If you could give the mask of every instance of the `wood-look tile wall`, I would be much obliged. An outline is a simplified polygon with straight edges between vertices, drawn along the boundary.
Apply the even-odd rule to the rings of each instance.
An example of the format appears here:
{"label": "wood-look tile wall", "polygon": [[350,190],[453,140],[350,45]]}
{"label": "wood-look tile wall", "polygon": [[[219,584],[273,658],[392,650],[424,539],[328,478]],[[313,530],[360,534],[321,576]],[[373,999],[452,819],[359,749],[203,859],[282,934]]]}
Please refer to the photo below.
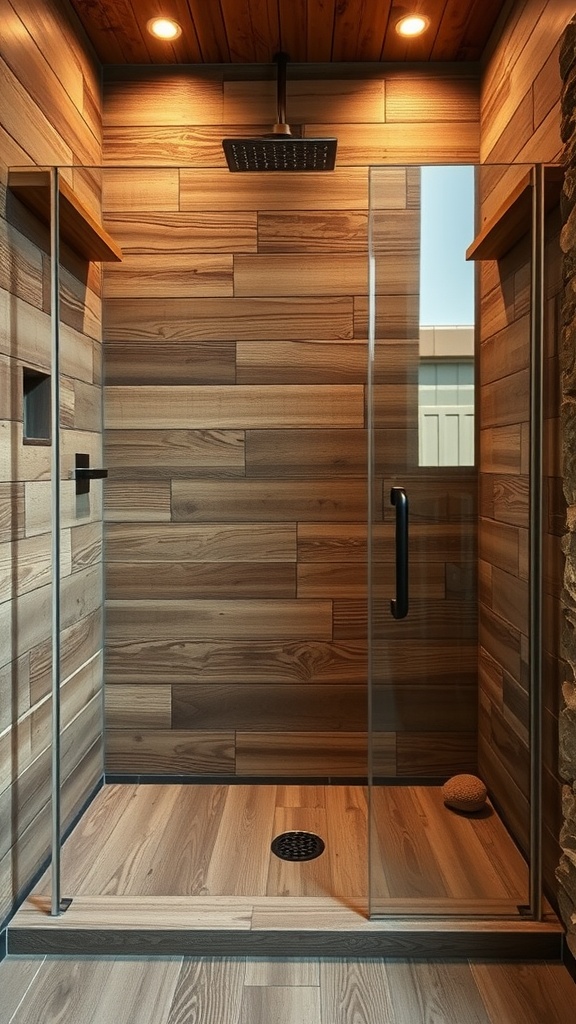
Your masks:
{"label": "wood-look tile wall", "polygon": [[[50,342],[48,233],[6,190],[7,167],[33,164],[92,165],[101,162],[100,80],[95,61],[88,56],[83,37],[61,0],[39,6],[14,0],[1,5],[0,66],[0,712],[0,923],[50,850],[51,643],[50,446],[23,445],[22,367],[50,373]],[[94,464],[101,459],[100,374],[100,272],[64,249],[62,256],[62,535],[62,763],[64,824],[78,810],[102,773],[101,489],[77,503],[70,478],[75,451],[90,452]],[[88,207],[98,211],[98,179],[91,173],[69,170],[65,175]]]}
{"label": "wood-look tile wall", "polygon": [[[529,290],[531,266],[528,237],[498,263],[481,263],[480,280],[482,309],[480,370],[481,386],[480,631],[480,701],[479,766],[518,841],[526,848],[529,815],[528,682]],[[561,151],[560,130],[558,45],[563,29],[573,13],[573,3],[562,0],[532,0],[517,4],[499,33],[484,74],[482,93],[482,153],[484,161],[558,161]],[[557,767],[559,700],[564,669],[560,657],[560,592],[562,584],[562,558],[560,541],[566,519],[560,465],[558,340],[560,273],[559,214],[553,212],[547,220],[545,341],[546,386],[544,460],[546,479],[544,538],[544,799],[544,864],[548,890],[555,889],[554,871],[559,859],[558,839],[561,819],[560,786]],[[482,217],[491,216],[524,170],[517,167],[504,174],[492,171],[482,177],[486,189]]]}
{"label": "wood-look tile wall", "polygon": [[[464,72],[367,72],[338,79],[312,68],[308,79],[288,82],[288,117],[307,134],[339,136],[337,168],[333,174],[230,175],[220,145],[223,136],[263,133],[276,118],[273,81],[230,80],[230,69],[107,70],[104,107],[105,155],[104,207],[107,227],[124,249],[124,263],[105,272],[106,456],[111,475],[107,488],[107,766],[117,772],[360,775],[366,772],[366,405],[368,165],[478,160],[478,83]],[[404,169],[392,174],[383,202],[397,239],[377,285],[387,303],[383,340],[390,352],[390,379],[380,382],[382,442],[395,466],[417,432],[403,434],[416,392],[411,326],[406,322],[406,296],[416,291],[418,262],[413,233],[416,205]],[[387,746],[386,773],[396,772],[395,735],[398,717]],[[428,730],[422,705],[419,730]],[[421,768],[425,743],[415,753]],[[407,752],[402,769],[414,766]]]}

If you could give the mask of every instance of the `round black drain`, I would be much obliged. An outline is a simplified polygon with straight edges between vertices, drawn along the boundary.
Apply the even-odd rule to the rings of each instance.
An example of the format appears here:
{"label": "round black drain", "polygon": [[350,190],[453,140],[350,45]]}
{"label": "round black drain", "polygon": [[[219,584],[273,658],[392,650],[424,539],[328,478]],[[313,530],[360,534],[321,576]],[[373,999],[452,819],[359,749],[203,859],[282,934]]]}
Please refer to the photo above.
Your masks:
{"label": "round black drain", "polygon": [[271,849],[274,854],[281,859],[289,861],[305,861],[313,859],[321,855],[325,848],[325,844],[321,838],[313,833],[302,831],[290,831],[278,835],[271,844]]}

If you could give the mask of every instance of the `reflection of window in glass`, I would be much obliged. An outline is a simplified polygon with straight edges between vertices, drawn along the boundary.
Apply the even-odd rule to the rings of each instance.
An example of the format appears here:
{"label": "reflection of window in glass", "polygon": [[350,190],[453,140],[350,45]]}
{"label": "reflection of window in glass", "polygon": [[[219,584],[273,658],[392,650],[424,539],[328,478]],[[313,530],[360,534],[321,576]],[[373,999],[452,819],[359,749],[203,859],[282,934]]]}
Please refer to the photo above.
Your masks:
{"label": "reflection of window in glass", "polygon": [[469,358],[459,361],[443,361],[421,360],[419,370],[419,464],[440,466],[473,465],[474,461],[474,364]]}
{"label": "reflection of window in glass", "polygon": [[419,389],[419,465],[424,466],[474,465],[474,268],[465,259],[465,252],[474,234],[474,172],[472,167],[422,167],[421,217],[420,358]]}

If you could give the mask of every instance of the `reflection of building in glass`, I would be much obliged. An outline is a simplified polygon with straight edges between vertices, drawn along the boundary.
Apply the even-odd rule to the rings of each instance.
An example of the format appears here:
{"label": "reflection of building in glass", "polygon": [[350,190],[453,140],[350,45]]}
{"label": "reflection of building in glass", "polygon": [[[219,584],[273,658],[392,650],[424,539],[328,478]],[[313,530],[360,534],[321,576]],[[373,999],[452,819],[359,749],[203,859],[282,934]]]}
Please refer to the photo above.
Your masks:
{"label": "reflection of building in glass", "polygon": [[474,326],[450,326],[445,327],[421,327],[420,332],[419,396],[419,466],[474,465]]}

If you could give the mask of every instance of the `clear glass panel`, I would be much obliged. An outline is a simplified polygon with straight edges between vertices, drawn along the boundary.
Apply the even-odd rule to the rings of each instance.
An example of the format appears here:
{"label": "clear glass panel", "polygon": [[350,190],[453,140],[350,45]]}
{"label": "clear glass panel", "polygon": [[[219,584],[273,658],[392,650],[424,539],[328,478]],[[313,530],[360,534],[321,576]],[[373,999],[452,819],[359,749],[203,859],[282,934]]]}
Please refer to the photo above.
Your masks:
{"label": "clear glass panel", "polygon": [[[373,168],[370,175],[370,359],[368,404],[370,424],[370,842],[370,914],[515,915],[528,899],[528,871],[521,853],[529,847],[528,646],[528,562],[530,249],[529,222],[511,241],[501,260],[479,264],[477,299],[462,255],[479,225],[493,217],[529,169],[513,168]],[[101,771],[101,555],[102,483],[92,482],[90,495],[78,495],[72,478],[76,453],[90,453],[91,466],[101,466],[99,279],[95,272],[82,281],[81,261],[67,253],[63,268],[62,463],[63,540],[71,554],[63,585],[65,615],[63,641],[63,721],[64,825],[89,795]],[[118,206],[118,181],[133,177],[132,169],[86,169],[73,175],[86,207],[97,209],[100,186],[104,187],[104,224],[132,256],[146,244],[154,253],[154,266],[145,278],[149,307],[125,295],[123,281],[135,272],[129,258],[120,274],[113,262],[105,271],[104,319],[109,336],[124,338],[125,358],[109,345],[108,382],[117,391],[137,376],[147,333],[141,322],[167,301],[166,274],[171,264],[162,247],[188,249],[188,230],[179,236],[168,213],[148,209],[165,185],[167,171],[146,170],[146,195],[126,185],[127,209]],[[109,437],[110,489],[117,503],[115,562],[124,560],[125,523],[134,519],[141,544],[146,524],[166,521],[168,479],[189,471],[188,452],[168,444],[163,463],[152,446],[140,457],[141,436],[119,395],[107,413],[127,434],[120,443]],[[447,776],[478,774],[490,788],[489,806],[469,816],[446,809],[440,788]],[[554,598],[560,510],[558,462],[550,460],[549,598]],[[400,487],[409,503],[408,614],[397,618],[405,597],[397,571],[402,505]],[[138,386],[153,389],[160,379],[179,385],[182,372],[159,344],[158,361],[143,369]],[[547,355],[551,370],[556,355],[554,321],[560,275],[552,270],[547,290]],[[121,668],[127,696],[133,697],[147,653],[135,661],[133,648]],[[483,414],[479,442],[474,446],[474,381],[479,352]],[[118,772],[145,771],[150,758],[138,732],[139,764],[129,751]],[[546,656],[558,674],[554,611],[550,601]],[[145,734],[151,704],[132,702],[137,727]],[[79,890],[70,857],[64,865],[63,895]],[[236,475],[237,444],[232,437],[223,476]],[[557,417],[549,418],[546,450],[557,449]],[[118,571],[117,588],[130,602],[134,582]],[[302,820],[286,815],[291,825],[316,827],[307,806]],[[550,236],[548,262],[558,258],[557,224]],[[109,677],[119,669],[118,651],[110,644]],[[549,719],[558,690],[549,674]],[[226,346],[220,346],[216,372],[225,372]],[[89,749],[73,740],[84,724]],[[175,804],[174,821],[186,820],[184,804]],[[552,741],[546,753],[551,777],[555,769]],[[168,723],[167,705],[152,710]],[[188,749],[178,747],[183,775]],[[456,296],[459,305],[450,313],[444,303]],[[554,834],[552,813],[546,835]]]}
{"label": "clear glass panel", "polygon": [[[14,380],[21,387],[23,459],[15,477],[26,489],[26,544],[32,544],[28,576],[18,621],[30,621],[33,644],[25,661],[29,668],[32,729],[37,732],[35,772],[51,769],[51,797],[46,800],[47,786],[33,775],[27,783],[36,794],[33,847],[41,863],[51,850],[52,866],[38,881],[37,892],[52,895],[52,912],[58,911],[60,893],[75,891],[76,885],[60,867],[60,843],[103,781],[103,480],[77,479],[78,466],[102,471],[101,281],[99,268],[89,265],[94,256],[84,250],[84,234],[90,230],[86,219],[69,200],[72,188],[82,196],[88,182],[93,193],[99,191],[97,169],[24,167],[8,170],[8,190],[18,201],[11,214],[19,229],[13,236],[27,239],[27,257],[44,270],[44,282],[33,305],[33,319],[23,317],[14,306]],[[96,217],[98,201],[92,194],[91,213]]]}
{"label": "clear glass panel", "polygon": [[[529,279],[529,237],[514,243],[506,262],[482,263],[478,271],[484,319],[476,324],[475,267],[465,256],[478,224],[494,214],[495,184],[507,195],[505,168],[449,167],[372,167],[370,178],[370,530],[370,913],[514,916],[527,900],[529,872],[516,844],[527,848],[527,776],[514,762],[516,754],[527,765],[526,687],[527,577],[518,553],[527,536],[527,466],[520,453],[528,419],[529,293],[523,290],[521,310],[513,286]],[[467,814],[445,805],[442,787],[448,778],[466,775],[487,784],[491,797],[482,809]],[[481,346],[485,353],[482,503],[478,504],[479,471],[474,428],[474,363]],[[408,569],[403,577],[403,501],[408,505]],[[516,339],[509,366],[494,346],[500,340],[507,344],[511,331]],[[510,806],[510,793],[518,788],[523,797],[516,811]],[[479,525],[483,560],[477,561]],[[467,797],[466,779],[455,780]],[[481,568],[479,608],[477,564]]]}

